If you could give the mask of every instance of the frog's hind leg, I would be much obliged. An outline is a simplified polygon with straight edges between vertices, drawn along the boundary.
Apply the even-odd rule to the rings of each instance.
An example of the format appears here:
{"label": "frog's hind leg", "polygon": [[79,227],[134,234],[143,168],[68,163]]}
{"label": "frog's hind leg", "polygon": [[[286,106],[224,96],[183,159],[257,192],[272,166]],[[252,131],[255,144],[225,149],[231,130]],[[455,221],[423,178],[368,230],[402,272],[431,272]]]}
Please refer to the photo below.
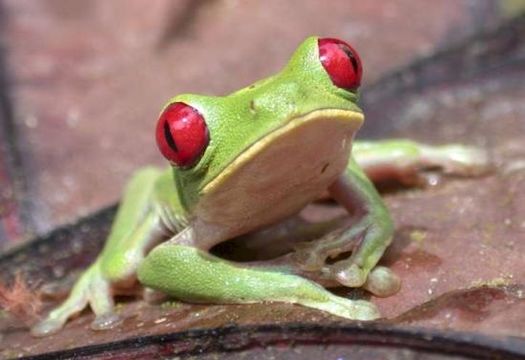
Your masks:
{"label": "frog's hind leg", "polygon": [[487,153],[481,149],[469,146],[454,144],[449,144],[438,146],[432,146],[405,139],[395,139],[397,140],[373,141],[356,141],[353,146],[352,154],[358,164],[373,181],[380,181],[393,179],[410,184],[419,182],[426,179],[421,177],[420,171],[429,168],[436,168],[444,173],[461,176],[474,176],[486,173],[490,168]]}
{"label": "frog's hind leg", "polygon": [[293,303],[321,310],[339,316],[351,319],[364,320],[369,320],[377,318],[379,314],[374,305],[366,301],[360,300],[351,300],[336,296],[316,283],[278,268],[248,267],[221,259],[196,248],[168,242],[158,246],[150,252],[138,270],[138,276],[141,283],[179,299],[191,302],[212,303],[237,303],[280,302]]}

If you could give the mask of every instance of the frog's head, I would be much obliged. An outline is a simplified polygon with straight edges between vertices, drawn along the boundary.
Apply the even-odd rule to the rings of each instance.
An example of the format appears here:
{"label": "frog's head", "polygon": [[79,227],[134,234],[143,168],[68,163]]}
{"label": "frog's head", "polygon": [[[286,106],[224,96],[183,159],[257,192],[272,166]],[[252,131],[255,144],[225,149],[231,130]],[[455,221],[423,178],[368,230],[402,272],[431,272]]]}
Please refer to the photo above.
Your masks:
{"label": "frog's head", "polygon": [[324,191],[344,170],[348,161],[353,137],[363,122],[362,112],[356,104],[362,71],[360,60],[354,48],[339,40],[310,37],[300,45],[285,68],[277,74],[224,97],[213,97],[185,94],[171,99],[161,114],[157,127],[157,141],[161,151],[174,167],[175,180],[184,205],[194,214],[215,222],[232,222],[263,225],[296,211]]}

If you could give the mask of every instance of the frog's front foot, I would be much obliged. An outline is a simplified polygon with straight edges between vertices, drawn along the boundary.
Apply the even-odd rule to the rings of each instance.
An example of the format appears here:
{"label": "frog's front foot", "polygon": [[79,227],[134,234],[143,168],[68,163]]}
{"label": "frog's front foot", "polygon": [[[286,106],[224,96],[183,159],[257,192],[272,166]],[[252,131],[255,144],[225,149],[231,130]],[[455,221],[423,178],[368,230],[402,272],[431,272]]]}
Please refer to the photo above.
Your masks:
{"label": "frog's front foot", "polygon": [[95,320],[91,323],[91,328],[95,330],[102,330],[112,328],[121,322],[120,317],[113,312],[114,304],[110,284],[102,275],[98,263],[94,263],[80,278],[75,285],[66,301],[57,308],[50,312],[48,316],[43,320],[35,325],[31,330],[32,335],[37,336],[44,336],[52,334],[60,330],[64,325],[67,320],[80,312],[89,304],[96,316]]}
{"label": "frog's front foot", "polygon": [[[327,258],[323,255],[313,253],[307,254],[299,250],[293,257],[301,272],[308,272],[307,276],[322,283],[328,281],[332,281],[337,284],[349,287],[362,287],[378,297],[387,297],[395,294],[401,289],[401,280],[393,271],[386,267],[382,266],[377,266],[370,271],[367,270],[355,263],[353,259],[348,259],[339,261],[332,265],[326,264]],[[302,256],[303,262],[298,261]]]}
{"label": "frog's front foot", "polygon": [[[317,247],[315,243],[310,245],[299,245],[292,257],[298,266],[300,270],[308,272],[319,273],[321,278],[328,280],[333,280],[342,285],[348,287],[360,287],[364,285],[367,279],[368,272],[357,264],[353,259],[347,259],[338,261],[330,265],[332,254],[322,247]],[[334,257],[344,252],[345,251],[335,252]]]}
{"label": "frog's front foot", "polygon": [[[399,277],[386,267],[375,265],[377,261],[390,241],[385,239],[383,246],[367,248],[367,241],[373,240],[378,234],[377,230],[365,220],[360,226],[340,229],[326,235],[320,239],[307,243],[298,244],[295,252],[291,256],[300,272],[305,272],[307,276],[320,282],[331,282],[348,287],[363,287],[375,295],[382,297],[391,296],[399,291],[401,284]],[[333,260],[347,253],[349,254],[343,259]]]}
{"label": "frog's front foot", "polygon": [[319,239],[308,242],[302,242],[295,245],[292,259],[297,263],[301,270],[316,272],[323,270],[326,272],[328,260],[337,256],[345,252],[354,252],[358,244],[362,234],[366,230],[362,230],[357,228],[353,229],[353,233],[351,238],[343,243],[339,241],[344,235],[346,229],[343,227],[330,232]]}
{"label": "frog's front foot", "polygon": [[367,230],[366,228],[355,227],[350,229],[342,228],[338,229],[327,234],[320,239],[309,242],[297,244],[292,257],[302,271],[319,272],[326,278],[332,279],[347,287],[360,287],[365,283],[367,276],[367,272],[363,269],[352,259],[341,260],[330,265],[331,259],[335,258],[347,252],[355,253]]}

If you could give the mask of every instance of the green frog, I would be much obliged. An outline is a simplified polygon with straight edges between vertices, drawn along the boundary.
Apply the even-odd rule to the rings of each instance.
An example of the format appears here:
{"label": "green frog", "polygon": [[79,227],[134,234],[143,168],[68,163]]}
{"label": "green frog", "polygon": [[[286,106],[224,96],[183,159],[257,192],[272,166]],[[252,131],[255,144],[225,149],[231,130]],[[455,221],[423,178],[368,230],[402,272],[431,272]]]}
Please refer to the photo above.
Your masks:
{"label": "green frog", "polygon": [[[377,296],[390,296],[400,289],[400,280],[388,267],[376,266],[393,238],[394,224],[388,210],[369,177],[381,179],[393,176],[401,179],[428,166],[463,175],[473,175],[483,171],[488,163],[485,153],[477,148],[459,145],[431,146],[404,139],[373,142],[354,141],[354,137],[364,121],[363,113],[357,104],[362,74],[362,65],[358,54],[352,46],[338,39],[310,37],[299,46],[286,66],[278,73],[224,97],[183,94],[170,99],[160,115],[156,128],[156,139],[160,151],[171,165],[168,169],[146,168],[138,171],[128,184],[104,248],[92,265],[80,276],[66,300],[31,330],[34,335],[46,335],[60,330],[70,318],[89,306],[95,314],[92,329],[109,329],[121,321],[114,311],[114,296],[140,284],[149,291],[159,292],[187,302],[232,304],[237,303],[286,302],[316,309],[347,319],[372,320],[381,315],[370,301],[349,299],[335,295],[325,288],[330,286],[363,287]],[[239,263],[223,259],[208,252],[212,247],[235,237],[255,232],[291,218],[326,193],[347,211],[352,221],[295,247],[276,259],[251,263]],[[306,224],[288,227],[288,232],[301,232]]]}

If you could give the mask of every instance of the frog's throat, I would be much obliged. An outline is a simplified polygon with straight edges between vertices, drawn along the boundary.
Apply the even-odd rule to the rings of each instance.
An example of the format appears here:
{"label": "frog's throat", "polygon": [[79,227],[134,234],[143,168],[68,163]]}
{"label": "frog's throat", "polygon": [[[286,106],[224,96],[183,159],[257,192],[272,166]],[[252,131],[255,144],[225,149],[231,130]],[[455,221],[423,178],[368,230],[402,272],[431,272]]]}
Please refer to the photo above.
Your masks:
{"label": "frog's throat", "polygon": [[266,135],[251,145],[230,163],[226,167],[220,174],[205,185],[201,191],[201,195],[213,193],[215,189],[220,189],[222,183],[228,179],[235,171],[247,163],[266,148],[271,145],[274,140],[300,126],[306,123],[314,121],[320,118],[330,118],[336,121],[346,122],[352,129],[351,133],[355,134],[364,122],[364,117],[363,113],[355,111],[338,109],[323,109],[313,111],[304,115],[292,118],[289,122]]}

